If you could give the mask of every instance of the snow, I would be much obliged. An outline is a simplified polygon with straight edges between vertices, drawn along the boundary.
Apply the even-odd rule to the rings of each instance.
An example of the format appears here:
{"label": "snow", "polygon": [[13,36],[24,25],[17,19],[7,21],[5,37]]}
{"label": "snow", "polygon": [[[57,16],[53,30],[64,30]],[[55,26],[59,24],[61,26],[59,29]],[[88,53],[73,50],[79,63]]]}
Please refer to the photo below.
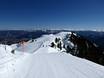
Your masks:
{"label": "snow", "polygon": [[[45,35],[33,41],[34,42],[29,41],[25,43],[25,44],[18,47],[16,45],[6,46],[6,50],[4,46],[6,45],[1,45],[0,48],[0,78],[104,78],[104,66],[99,65],[87,60],[76,57],[56,49],[49,46],[49,45],[57,36],[62,37],[66,36],[65,35],[65,32],[54,35]],[[15,54],[12,54],[11,51],[13,49],[15,49]],[[1,58],[4,57],[6,58]]]}
{"label": "snow", "polygon": [[12,49],[10,46],[4,45],[1,44],[0,47],[0,59],[4,58],[5,57],[9,56]]}

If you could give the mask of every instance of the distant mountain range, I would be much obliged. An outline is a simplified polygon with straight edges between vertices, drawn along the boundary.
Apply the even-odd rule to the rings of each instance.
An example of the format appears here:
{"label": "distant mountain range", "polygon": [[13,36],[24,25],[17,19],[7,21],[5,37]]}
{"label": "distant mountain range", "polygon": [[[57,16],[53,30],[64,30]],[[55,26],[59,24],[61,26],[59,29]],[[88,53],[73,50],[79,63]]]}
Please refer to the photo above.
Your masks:
{"label": "distant mountain range", "polygon": [[[64,32],[67,31],[66,32],[70,30],[45,30],[46,31],[42,30],[36,30],[32,31],[20,30],[3,30],[1,31],[0,32],[0,43],[3,44],[10,44],[8,45],[20,42],[21,40],[28,41],[28,40],[37,38],[43,35],[44,34],[54,34],[64,31]],[[72,31],[75,32],[81,36],[82,36],[92,42],[97,44],[100,48],[104,49],[104,32],[90,31]]]}
{"label": "distant mountain range", "polygon": [[75,33],[77,33],[85,38],[90,41],[97,44],[98,46],[104,50],[104,32],[91,31],[78,31]]}

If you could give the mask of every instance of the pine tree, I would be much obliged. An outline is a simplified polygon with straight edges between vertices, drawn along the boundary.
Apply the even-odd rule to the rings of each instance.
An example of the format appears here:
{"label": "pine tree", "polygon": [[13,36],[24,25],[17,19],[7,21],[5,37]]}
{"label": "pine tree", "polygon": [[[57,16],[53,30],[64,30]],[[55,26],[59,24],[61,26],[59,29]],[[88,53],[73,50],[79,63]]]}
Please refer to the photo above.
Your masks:
{"label": "pine tree", "polygon": [[60,41],[57,45],[57,46],[61,51],[62,49],[62,43]]}
{"label": "pine tree", "polygon": [[62,50],[62,43],[60,41],[59,46],[60,50]]}
{"label": "pine tree", "polygon": [[55,47],[55,45],[53,41],[51,44],[51,47]]}
{"label": "pine tree", "polygon": [[15,50],[12,50],[11,53],[14,54],[15,52]]}
{"label": "pine tree", "polygon": [[69,45],[67,45],[66,52],[69,53],[71,52],[71,49]]}
{"label": "pine tree", "polygon": [[55,37],[55,43],[59,42],[58,41],[57,37],[56,39]]}
{"label": "pine tree", "polygon": [[63,48],[66,48],[64,43]]}

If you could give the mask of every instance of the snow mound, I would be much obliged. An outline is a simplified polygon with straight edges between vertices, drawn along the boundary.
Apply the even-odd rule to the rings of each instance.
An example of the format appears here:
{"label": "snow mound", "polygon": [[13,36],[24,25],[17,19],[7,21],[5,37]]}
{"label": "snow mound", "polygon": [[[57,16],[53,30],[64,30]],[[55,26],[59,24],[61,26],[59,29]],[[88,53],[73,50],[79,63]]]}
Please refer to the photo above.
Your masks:
{"label": "snow mound", "polygon": [[12,49],[10,46],[4,45],[0,45],[0,59],[6,56],[6,55],[11,53]]}
{"label": "snow mound", "polygon": [[72,34],[72,32],[61,32],[57,34],[55,35],[57,36],[59,36],[63,37],[67,35],[68,34]]}
{"label": "snow mound", "polygon": [[3,58],[6,54],[6,52],[4,48],[2,47],[0,47],[0,58]]}
{"label": "snow mound", "polygon": [[40,54],[41,52],[41,54],[54,53],[58,53],[59,51],[58,50],[51,47],[41,47],[40,49],[33,53],[36,54]]}

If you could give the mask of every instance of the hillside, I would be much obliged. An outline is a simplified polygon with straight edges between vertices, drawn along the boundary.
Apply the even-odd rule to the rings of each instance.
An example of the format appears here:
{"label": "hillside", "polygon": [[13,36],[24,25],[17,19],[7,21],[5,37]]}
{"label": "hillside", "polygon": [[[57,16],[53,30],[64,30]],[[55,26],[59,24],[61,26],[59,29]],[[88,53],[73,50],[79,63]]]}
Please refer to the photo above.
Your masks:
{"label": "hillside", "polygon": [[[0,48],[0,78],[103,78],[104,76],[104,66],[102,66],[92,62],[85,59],[79,58],[70,54],[71,53],[66,53],[64,48],[61,49],[57,47],[55,48],[50,46],[53,41],[55,44],[55,38],[60,38],[60,41],[62,42],[62,46],[63,44],[62,40],[63,40],[67,33],[71,34],[71,32],[63,32],[55,35],[52,34],[48,35],[44,35],[39,38],[32,40],[31,40],[20,45],[18,44],[14,44],[10,46],[1,45]],[[66,43],[65,42],[63,43],[67,44],[69,43],[70,47],[73,47],[75,45],[71,42]],[[13,51],[15,52],[12,52]]]}

